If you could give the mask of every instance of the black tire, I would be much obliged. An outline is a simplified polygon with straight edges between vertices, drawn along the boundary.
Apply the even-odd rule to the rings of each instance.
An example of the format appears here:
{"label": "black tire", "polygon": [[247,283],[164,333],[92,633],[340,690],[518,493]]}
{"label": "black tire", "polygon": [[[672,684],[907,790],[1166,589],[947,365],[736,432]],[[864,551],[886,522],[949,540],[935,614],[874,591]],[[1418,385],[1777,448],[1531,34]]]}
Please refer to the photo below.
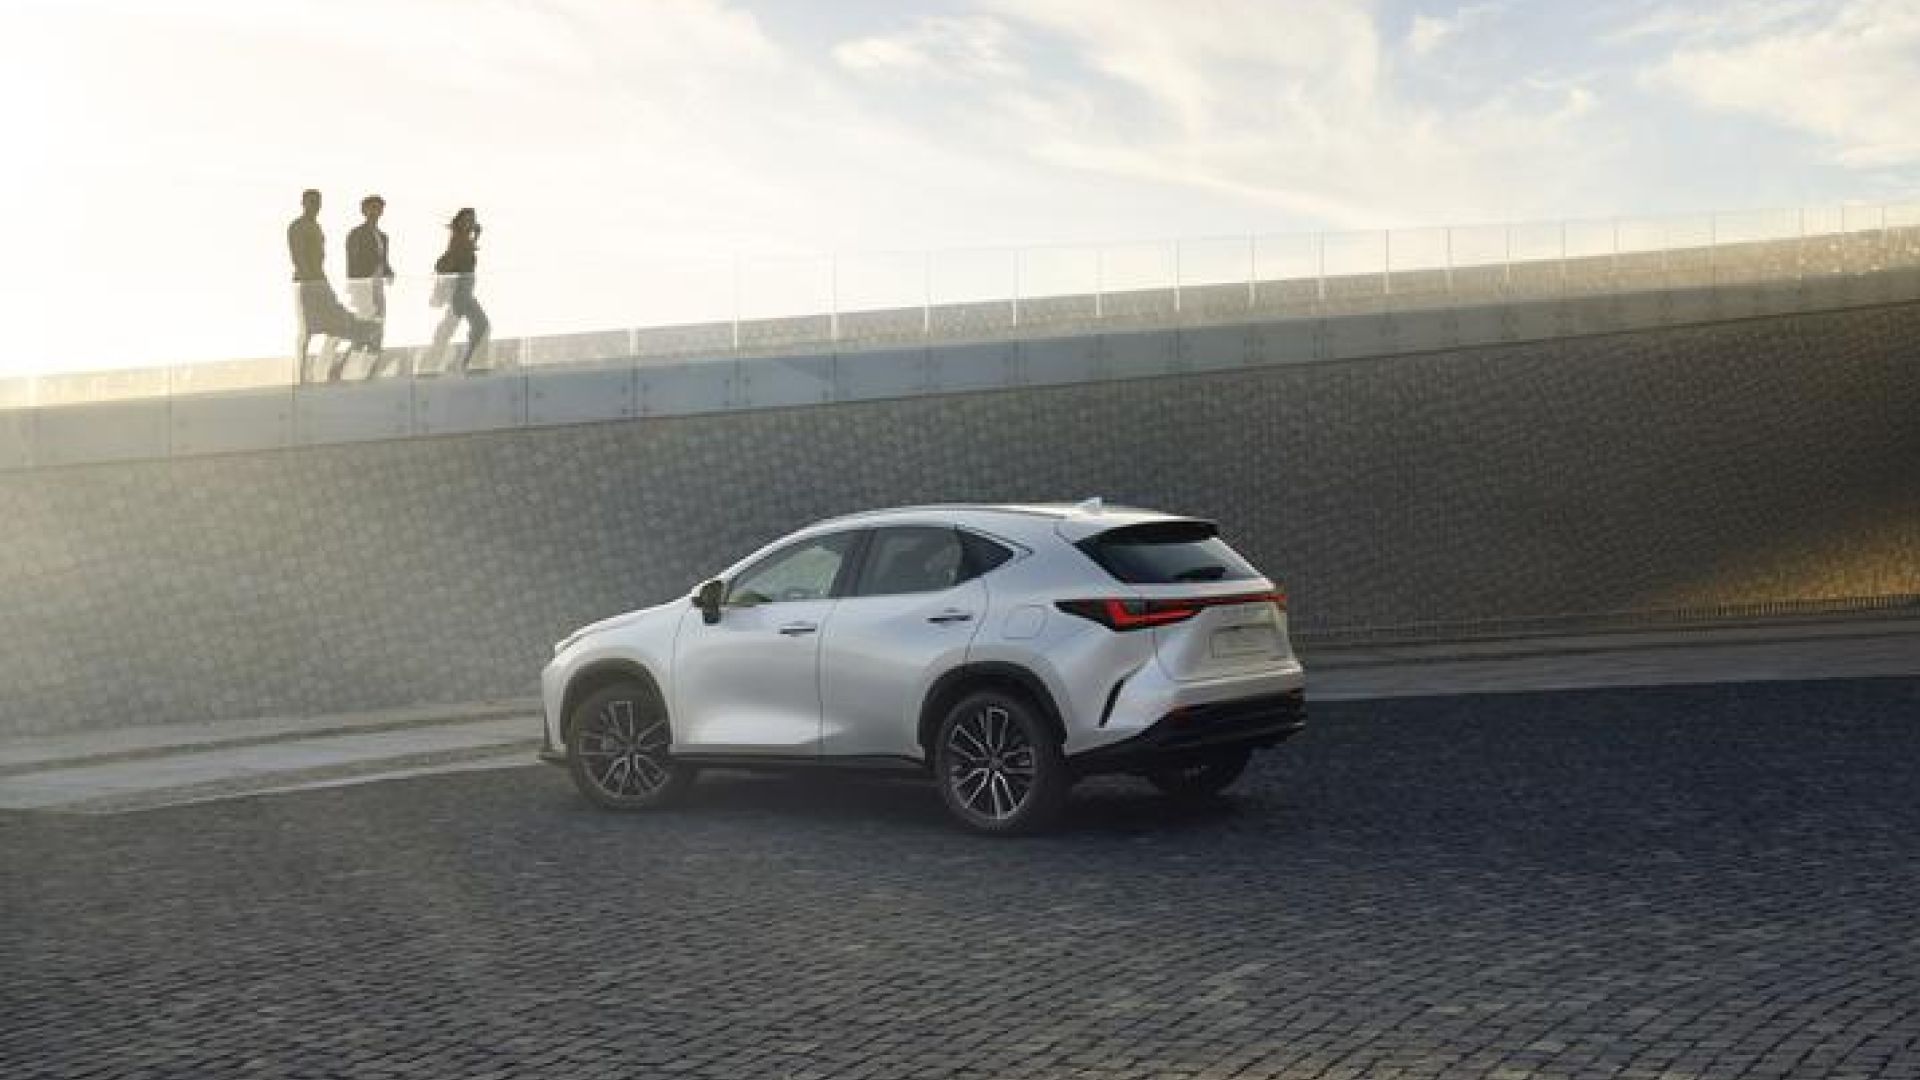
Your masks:
{"label": "black tire", "polygon": [[1144,774],[1148,781],[1166,795],[1180,800],[1205,800],[1218,795],[1240,777],[1250,762],[1253,751],[1244,748],[1220,752],[1184,765],[1152,770]]}
{"label": "black tire", "polygon": [[670,761],[671,731],[666,710],[655,689],[641,681],[610,684],[589,695],[576,706],[569,718],[567,746],[569,771],[576,787],[588,800],[605,809],[624,810],[654,809],[670,805],[682,796],[695,777],[696,769]]}
{"label": "black tire", "polygon": [[973,692],[949,709],[938,729],[933,749],[936,782],[949,812],[966,828],[989,835],[1029,834],[1044,829],[1057,818],[1072,782],[1059,743],[1038,709],[1023,694],[995,688]]}

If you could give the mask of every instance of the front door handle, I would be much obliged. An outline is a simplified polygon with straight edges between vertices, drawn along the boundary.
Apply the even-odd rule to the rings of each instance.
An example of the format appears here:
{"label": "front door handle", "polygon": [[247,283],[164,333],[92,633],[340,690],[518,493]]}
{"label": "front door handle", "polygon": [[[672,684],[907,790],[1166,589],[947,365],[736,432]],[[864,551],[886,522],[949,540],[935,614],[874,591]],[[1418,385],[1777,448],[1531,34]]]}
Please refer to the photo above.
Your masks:
{"label": "front door handle", "polygon": [[971,612],[949,610],[933,616],[928,617],[927,621],[936,624],[946,624],[970,621],[974,617]]}
{"label": "front door handle", "polygon": [[790,636],[798,636],[817,632],[818,624],[807,622],[796,622],[781,626],[778,631],[781,635]]}

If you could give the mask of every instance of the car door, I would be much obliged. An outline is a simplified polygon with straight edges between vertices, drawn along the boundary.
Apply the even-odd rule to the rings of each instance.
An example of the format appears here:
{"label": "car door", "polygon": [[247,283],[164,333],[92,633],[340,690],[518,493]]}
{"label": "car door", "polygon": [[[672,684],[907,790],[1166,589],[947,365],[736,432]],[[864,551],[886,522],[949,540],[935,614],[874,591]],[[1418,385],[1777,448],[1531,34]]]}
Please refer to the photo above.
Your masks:
{"label": "car door", "polygon": [[929,685],[939,674],[963,662],[969,645],[986,616],[987,588],[953,527],[900,526],[873,529],[857,576],[836,608],[823,636],[821,660],[822,719],[821,748],[823,756],[921,757],[917,729],[919,710]]}
{"label": "car door", "polygon": [[860,533],[856,530],[805,538],[775,550],[739,572],[727,583],[717,623],[707,624],[696,607],[685,613],[674,654],[674,719],[676,752],[811,758],[818,754],[821,709],[818,673],[822,631],[829,622],[843,578],[850,576]]}

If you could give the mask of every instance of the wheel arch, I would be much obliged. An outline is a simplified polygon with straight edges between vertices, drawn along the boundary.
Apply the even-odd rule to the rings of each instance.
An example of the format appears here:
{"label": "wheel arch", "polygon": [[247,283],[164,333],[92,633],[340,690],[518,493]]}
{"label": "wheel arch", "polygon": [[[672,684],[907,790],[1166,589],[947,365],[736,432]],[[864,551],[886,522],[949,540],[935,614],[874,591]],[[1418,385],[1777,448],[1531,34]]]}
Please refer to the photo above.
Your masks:
{"label": "wheel arch", "polygon": [[608,686],[624,682],[636,682],[643,685],[657,696],[665,708],[666,701],[658,681],[646,666],[638,661],[626,659],[609,659],[592,662],[574,674],[567,684],[563,695],[560,712],[560,739],[565,746],[570,738],[574,710],[579,703],[592,694]]}
{"label": "wheel arch", "polygon": [[1065,726],[1057,704],[1042,678],[1031,670],[1018,664],[1002,661],[980,661],[961,665],[941,675],[929,688],[923,700],[918,723],[918,741],[929,767],[933,766],[933,745],[939,726],[949,709],[967,694],[981,689],[997,687],[1010,690],[1031,701],[1038,709],[1057,742],[1065,746]]}

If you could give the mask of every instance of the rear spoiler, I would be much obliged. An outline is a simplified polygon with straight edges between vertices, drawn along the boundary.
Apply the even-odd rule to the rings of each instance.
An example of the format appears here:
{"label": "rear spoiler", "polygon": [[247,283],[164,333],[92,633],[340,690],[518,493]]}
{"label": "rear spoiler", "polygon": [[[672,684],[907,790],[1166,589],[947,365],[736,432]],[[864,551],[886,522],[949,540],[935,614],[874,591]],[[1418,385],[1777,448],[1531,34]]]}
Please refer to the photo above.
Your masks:
{"label": "rear spoiler", "polygon": [[1071,543],[1077,544],[1094,537],[1106,537],[1117,541],[1130,539],[1136,542],[1176,542],[1204,540],[1220,535],[1217,523],[1208,519],[1159,515],[1161,514],[1106,514],[1076,515],[1062,519],[1056,528],[1057,533]]}

